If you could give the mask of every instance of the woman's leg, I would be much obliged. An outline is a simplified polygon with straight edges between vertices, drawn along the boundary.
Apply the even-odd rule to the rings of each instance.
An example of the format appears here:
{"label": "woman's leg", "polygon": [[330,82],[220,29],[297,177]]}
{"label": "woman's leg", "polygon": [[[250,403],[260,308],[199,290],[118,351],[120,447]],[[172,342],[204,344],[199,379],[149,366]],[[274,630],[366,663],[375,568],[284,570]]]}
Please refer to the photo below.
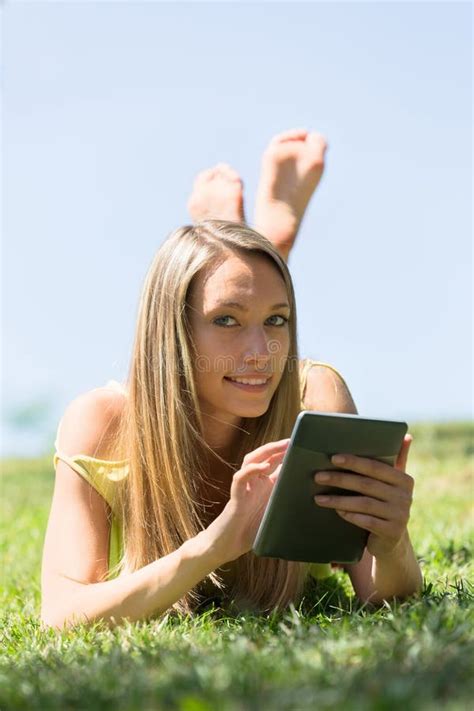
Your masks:
{"label": "woman's leg", "polygon": [[[287,260],[309,201],[321,178],[324,167],[324,156],[327,146],[324,138],[319,134],[301,130],[293,130],[274,136],[263,155],[261,173],[257,194],[255,214],[255,228],[271,241],[286,261]],[[212,168],[199,173],[196,179],[187,206],[193,222],[211,218],[245,222],[243,194],[243,185],[238,173],[227,164],[221,163]]]}
{"label": "woman's leg", "polygon": [[324,169],[324,162],[327,143],[321,134],[300,129],[296,129],[279,134],[274,137],[263,154],[260,180],[257,192],[255,215],[255,228],[273,242],[286,261],[293,245],[307,206],[312,195],[319,183]]}

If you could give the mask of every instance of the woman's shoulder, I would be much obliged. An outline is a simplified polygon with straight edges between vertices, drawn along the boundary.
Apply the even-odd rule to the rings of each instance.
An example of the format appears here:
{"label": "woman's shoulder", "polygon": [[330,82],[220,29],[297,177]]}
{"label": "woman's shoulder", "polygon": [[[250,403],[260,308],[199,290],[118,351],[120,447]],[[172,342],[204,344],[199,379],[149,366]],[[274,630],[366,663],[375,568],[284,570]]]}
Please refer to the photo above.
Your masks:
{"label": "woman's shoulder", "polygon": [[126,402],[126,394],[117,388],[112,388],[108,385],[99,387],[80,394],[72,400],[66,408],[58,429],[56,444],[58,449],[73,456],[78,455],[101,461],[109,459],[117,461],[116,457],[110,457],[111,453],[123,415]]}
{"label": "woman's shoulder", "polygon": [[55,471],[61,461],[66,464],[90,484],[109,505],[112,511],[116,513],[116,498],[119,484],[128,477],[128,461],[116,454],[115,441],[124,406],[124,397],[120,393],[112,391],[105,386],[78,395],[69,403],[59,424],[56,438],[53,464]]}
{"label": "woman's shoulder", "polygon": [[304,382],[304,400],[305,408],[324,411],[338,411],[357,412],[355,404],[346,381],[342,374],[334,365],[322,361],[306,358],[300,366],[300,375]]}
{"label": "woman's shoulder", "polygon": [[310,370],[313,376],[314,372],[320,377],[326,377],[334,380],[334,375],[345,383],[345,381],[340,371],[333,365],[323,361],[315,360],[311,358],[303,358],[299,363],[300,374],[309,374]]}

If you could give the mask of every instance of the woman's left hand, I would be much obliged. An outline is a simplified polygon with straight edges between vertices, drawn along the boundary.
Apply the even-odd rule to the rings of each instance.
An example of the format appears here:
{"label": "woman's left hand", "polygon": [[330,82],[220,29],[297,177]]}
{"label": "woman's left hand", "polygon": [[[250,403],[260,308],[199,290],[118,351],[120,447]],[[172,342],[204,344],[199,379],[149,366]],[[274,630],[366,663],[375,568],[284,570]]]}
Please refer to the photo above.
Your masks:
{"label": "woman's left hand", "polygon": [[320,496],[315,497],[316,503],[323,507],[333,508],[345,520],[370,532],[366,548],[374,557],[378,558],[392,555],[407,536],[407,525],[409,518],[415,480],[405,471],[410,446],[413,438],[406,434],[394,467],[378,461],[353,455],[343,454],[345,462],[337,462],[333,456],[332,461],[335,465],[352,470],[348,473],[340,470],[320,471],[315,476],[315,481],[320,484],[328,485],[358,492],[362,496],[324,495],[322,500]]}

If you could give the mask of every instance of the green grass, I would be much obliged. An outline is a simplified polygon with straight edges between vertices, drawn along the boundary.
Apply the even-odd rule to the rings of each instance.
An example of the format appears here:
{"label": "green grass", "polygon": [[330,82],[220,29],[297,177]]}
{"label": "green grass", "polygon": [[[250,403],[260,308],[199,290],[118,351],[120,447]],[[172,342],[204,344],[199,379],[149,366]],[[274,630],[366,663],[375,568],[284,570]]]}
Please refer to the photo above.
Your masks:
{"label": "green grass", "polygon": [[64,632],[39,630],[41,553],[53,486],[52,455],[38,460],[9,460],[3,462],[2,492],[2,546],[3,576],[0,667],[0,709],[104,709],[125,710],[178,709],[185,711],[268,709],[434,709],[472,709],[474,644],[472,632],[474,591],[471,581],[473,425],[469,423],[421,424],[410,429],[414,437],[407,470],[417,480],[409,530],[424,573],[425,584],[422,596],[371,611],[356,602],[346,575],[340,572],[320,584],[316,595],[302,607],[266,619],[251,615],[230,616],[224,611],[211,608],[195,619],[166,617],[148,622],[139,622],[111,630],[101,623]]}

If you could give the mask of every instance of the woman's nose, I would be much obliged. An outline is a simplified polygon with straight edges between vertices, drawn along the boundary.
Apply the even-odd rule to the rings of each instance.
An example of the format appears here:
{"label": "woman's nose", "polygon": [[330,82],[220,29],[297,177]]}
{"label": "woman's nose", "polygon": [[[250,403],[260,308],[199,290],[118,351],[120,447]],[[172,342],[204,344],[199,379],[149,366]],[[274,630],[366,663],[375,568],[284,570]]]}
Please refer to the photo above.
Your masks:
{"label": "woman's nose", "polygon": [[256,329],[253,329],[246,342],[245,355],[247,358],[251,356],[260,360],[266,360],[271,356],[270,340],[265,332],[261,327]]}

